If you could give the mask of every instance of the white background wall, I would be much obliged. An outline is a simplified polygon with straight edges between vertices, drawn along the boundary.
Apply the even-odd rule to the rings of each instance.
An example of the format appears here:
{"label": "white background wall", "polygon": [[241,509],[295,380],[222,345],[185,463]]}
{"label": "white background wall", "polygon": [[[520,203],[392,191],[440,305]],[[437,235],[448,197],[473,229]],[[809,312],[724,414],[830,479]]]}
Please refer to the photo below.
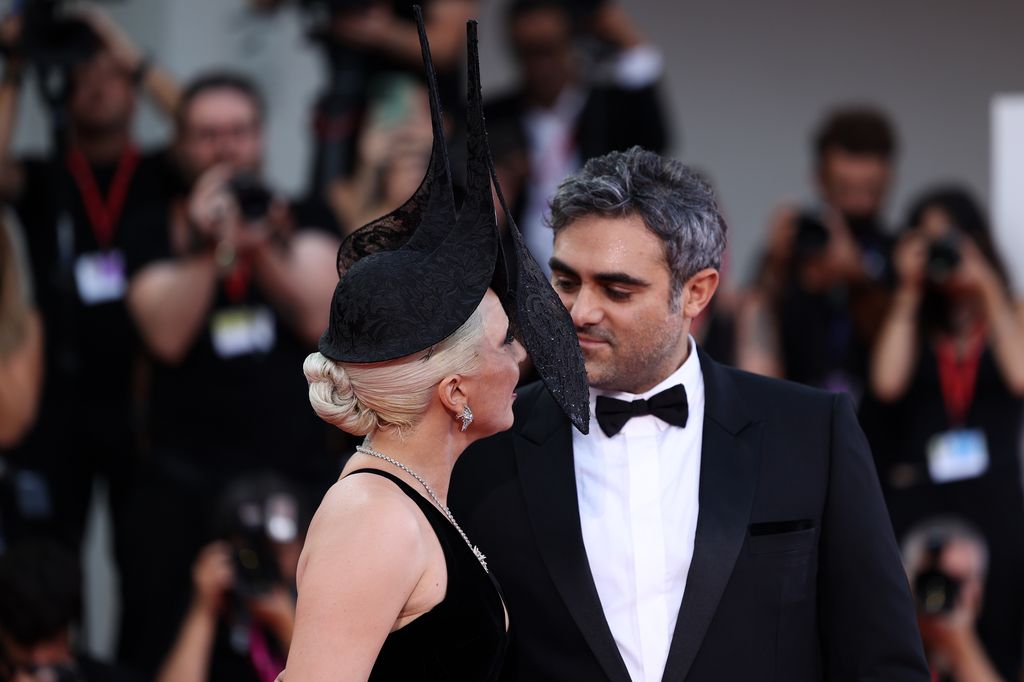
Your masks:
{"label": "white background wall", "polygon": [[[641,28],[664,52],[667,68],[665,91],[676,133],[676,154],[709,173],[718,188],[731,225],[732,279],[740,279],[758,243],[768,213],[782,199],[806,200],[809,195],[809,134],[834,102],[875,102],[891,113],[902,138],[898,182],[891,206],[894,217],[901,213],[910,196],[933,181],[961,179],[987,201],[990,187],[990,101],[996,92],[1024,92],[1024,3],[1017,0],[867,0],[863,1],[765,0],[622,0]],[[252,74],[267,92],[270,108],[269,169],[274,182],[295,192],[305,184],[309,156],[308,111],[323,75],[317,54],[305,44],[297,15],[287,13],[270,20],[254,20],[245,13],[243,0],[125,0],[111,4],[113,13],[149,51],[183,79],[211,66],[230,66]],[[503,0],[482,0],[481,20],[482,66],[486,93],[512,81],[501,28]],[[99,569],[99,549],[92,560],[95,599],[89,641],[96,650],[109,650],[109,576]],[[21,148],[45,146],[45,122],[37,105],[26,100],[16,144]],[[167,128],[149,109],[138,119],[141,140],[159,142]],[[1003,231],[1018,233],[1021,226],[1002,226]]]}

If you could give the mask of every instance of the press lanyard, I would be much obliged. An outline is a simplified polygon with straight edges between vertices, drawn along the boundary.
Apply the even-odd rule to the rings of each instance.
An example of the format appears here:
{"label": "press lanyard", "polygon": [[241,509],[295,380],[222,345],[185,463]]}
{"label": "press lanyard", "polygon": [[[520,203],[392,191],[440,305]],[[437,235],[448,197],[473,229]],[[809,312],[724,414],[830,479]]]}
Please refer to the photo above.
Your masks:
{"label": "press lanyard", "polygon": [[246,297],[250,284],[252,272],[252,265],[249,259],[241,256],[237,261],[233,269],[225,276],[223,281],[226,294],[231,303],[236,304],[241,303]]}
{"label": "press lanyard", "polygon": [[948,337],[943,337],[938,340],[936,347],[940,384],[947,413],[953,427],[960,427],[965,424],[967,415],[975,396],[979,365],[984,346],[985,328],[979,325],[971,334],[962,358],[958,358],[954,340]]}
{"label": "press lanyard", "polygon": [[139,152],[133,145],[129,145],[120,156],[107,196],[103,198],[91,166],[85,156],[79,148],[73,146],[68,153],[67,164],[82,198],[87,216],[99,246],[104,249],[108,248],[112,242],[115,230],[122,214],[129,187],[139,161]]}

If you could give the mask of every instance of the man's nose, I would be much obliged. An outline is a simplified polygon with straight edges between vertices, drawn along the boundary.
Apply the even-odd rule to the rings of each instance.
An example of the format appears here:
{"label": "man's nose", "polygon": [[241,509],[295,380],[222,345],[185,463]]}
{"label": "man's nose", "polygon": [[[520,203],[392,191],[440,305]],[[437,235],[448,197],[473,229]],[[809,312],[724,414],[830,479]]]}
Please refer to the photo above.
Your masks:
{"label": "man's nose", "polygon": [[596,293],[590,288],[582,285],[570,307],[570,314],[574,324],[578,328],[589,326],[599,323],[603,318],[603,311]]}

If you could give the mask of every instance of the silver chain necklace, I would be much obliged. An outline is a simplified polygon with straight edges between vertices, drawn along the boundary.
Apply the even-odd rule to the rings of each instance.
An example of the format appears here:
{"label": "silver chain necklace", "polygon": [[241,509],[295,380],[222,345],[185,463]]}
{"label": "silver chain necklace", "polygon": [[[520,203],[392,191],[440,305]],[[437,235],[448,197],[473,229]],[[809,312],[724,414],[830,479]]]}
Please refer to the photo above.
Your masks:
{"label": "silver chain necklace", "polygon": [[441,509],[447,518],[471,550],[485,571],[489,573],[486,561],[486,557],[476,545],[472,544],[468,537],[456,521],[449,508],[441,503],[438,497],[430,485],[419,475],[404,464],[380,452],[373,449],[364,443],[357,446],[355,450],[380,459],[407,472],[423,486],[439,509]]}

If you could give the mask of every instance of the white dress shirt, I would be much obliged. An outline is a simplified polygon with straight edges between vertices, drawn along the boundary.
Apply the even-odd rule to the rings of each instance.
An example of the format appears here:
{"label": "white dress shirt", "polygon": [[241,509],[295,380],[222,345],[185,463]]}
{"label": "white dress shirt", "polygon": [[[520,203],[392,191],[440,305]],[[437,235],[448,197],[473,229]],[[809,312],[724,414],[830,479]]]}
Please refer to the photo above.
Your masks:
{"label": "white dress shirt", "polygon": [[[696,345],[691,336],[689,354],[684,364],[658,385],[641,395],[591,390],[590,403],[592,426],[589,436],[573,431],[574,463],[583,540],[603,612],[633,682],[659,682],[662,677],[684,590],[693,552],[698,514],[698,495],[705,394]],[[631,418],[617,435],[608,438],[593,420],[597,394],[629,401],[648,398],[679,383],[686,389],[689,413],[685,428],[674,427],[651,415]]]}

